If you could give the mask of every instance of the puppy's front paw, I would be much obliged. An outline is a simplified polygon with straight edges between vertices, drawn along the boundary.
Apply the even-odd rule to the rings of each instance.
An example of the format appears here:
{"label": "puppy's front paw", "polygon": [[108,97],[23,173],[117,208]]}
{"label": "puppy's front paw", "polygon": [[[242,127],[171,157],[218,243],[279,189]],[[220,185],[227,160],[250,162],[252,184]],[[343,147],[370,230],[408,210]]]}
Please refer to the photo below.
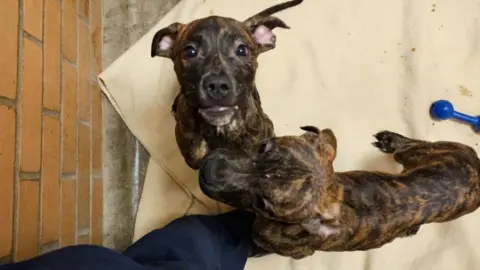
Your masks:
{"label": "puppy's front paw", "polygon": [[382,131],[373,135],[377,140],[377,142],[373,142],[372,145],[379,149],[382,152],[391,154],[398,150],[399,147],[403,144],[405,137],[399,134],[393,132],[387,131]]}
{"label": "puppy's front paw", "polygon": [[315,250],[311,248],[302,248],[304,249],[297,252],[293,252],[288,256],[296,260],[300,260],[313,255],[315,252]]}
{"label": "puppy's front paw", "polygon": [[249,257],[253,257],[257,258],[266,256],[270,254],[272,254],[272,252],[266,250],[259,246],[255,244],[253,244],[252,247],[249,252]]}
{"label": "puppy's front paw", "polygon": [[420,226],[416,226],[412,227],[405,231],[403,237],[408,237],[416,235],[420,228]]}

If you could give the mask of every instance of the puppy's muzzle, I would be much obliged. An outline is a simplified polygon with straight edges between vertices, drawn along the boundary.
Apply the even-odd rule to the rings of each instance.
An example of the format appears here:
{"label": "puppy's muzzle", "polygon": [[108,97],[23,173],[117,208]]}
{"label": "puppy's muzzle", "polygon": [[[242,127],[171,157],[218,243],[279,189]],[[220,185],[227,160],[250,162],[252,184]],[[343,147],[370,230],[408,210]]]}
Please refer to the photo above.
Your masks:
{"label": "puppy's muzzle", "polygon": [[214,100],[221,100],[228,97],[228,95],[232,95],[233,87],[231,80],[227,76],[222,74],[216,75],[211,74],[204,78],[202,86],[208,97]]}
{"label": "puppy's muzzle", "polygon": [[199,110],[199,112],[204,119],[209,123],[215,126],[222,126],[228,124],[232,119],[238,108],[234,91],[234,86],[231,79],[225,73],[215,74],[211,73],[202,79],[201,85],[204,98],[203,99],[203,106]]}

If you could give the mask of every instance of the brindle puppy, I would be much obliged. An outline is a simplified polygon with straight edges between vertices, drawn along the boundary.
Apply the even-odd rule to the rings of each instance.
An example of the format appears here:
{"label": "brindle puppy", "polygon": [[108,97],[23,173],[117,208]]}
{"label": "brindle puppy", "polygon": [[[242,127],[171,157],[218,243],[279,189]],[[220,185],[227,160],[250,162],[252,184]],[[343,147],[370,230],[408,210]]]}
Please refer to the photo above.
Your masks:
{"label": "brindle puppy", "polygon": [[169,57],[174,63],[174,69],[181,87],[172,107],[176,122],[175,132],[177,143],[186,162],[192,169],[198,169],[200,160],[211,150],[222,147],[238,149],[246,149],[266,138],[274,136],[273,125],[271,121],[262,109],[259,94],[255,85],[255,75],[258,64],[257,59],[258,55],[275,47],[276,37],[271,31],[276,28],[289,28],[283,21],[270,15],[300,4],[304,0],[294,0],[273,6],[241,22],[231,18],[215,16],[195,20],[187,24],[175,23],[155,33],[152,43],[151,56]]}
{"label": "brindle puppy", "polygon": [[369,171],[355,171],[334,173],[332,163],[336,155],[336,139],[332,131],[327,129],[321,131],[314,127],[302,127],[307,132],[300,136],[279,137],[266,140],[259,145],[257,154],[252,156],[221,149],[213,152],[206,157],[200,172],[201,189],[212,198],[237,207],[253,210],[257,214],[254,239],[257,244],[268,251],[298,259],[311,255],[315,250],[330,251],[356,251],[377,248],[398,238],[416,234],[422,224],[451,221],[476,210],[480,204],[480,161],[474,149],[463,144],[452,142],[430,142],[412,139],[386,130],[375,134],[377,141],[372,144],[384,153],[393,154],[394,159],[404,167],[402,172],[397,174]]}

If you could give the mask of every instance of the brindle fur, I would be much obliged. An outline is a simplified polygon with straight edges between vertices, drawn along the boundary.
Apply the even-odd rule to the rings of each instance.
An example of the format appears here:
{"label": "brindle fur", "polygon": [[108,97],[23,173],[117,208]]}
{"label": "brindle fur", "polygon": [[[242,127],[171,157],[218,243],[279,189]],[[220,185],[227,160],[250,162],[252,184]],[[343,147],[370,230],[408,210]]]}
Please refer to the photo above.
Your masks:
{"label": "brindle fur", "polygon": [[332,164],[336,151],[336,140],[334,134],[328,129],[321,131],[314,127],[306,127],[307,132],[300,136],[277,137],[261,143],[259,154],[248,157],[242,154],[220,149],[209,154],[201,170],[201,187],[207,195],[225,203],[257,212],[257,219],[254,226],[254,241],[265,250],[298,259],[311,255],[317,250],[328,251],[356,251],[378,248],[398,238],[415,235],[422,224],[450,221],[475,211],[480,206],[480,161],[474,149],[461,143],[443,141],[433,142],[411,139],[391,131],[383,131],[374,135],[377,141],[372,144],[386,154],[393,154],[393,159],[404,167],[398,175],[373,171],[354,171],[334,173]]}
{"label": "brindle fur", "polygon": [[262,110],[261,103],[256,89],[253,97],[246,100],[246,104],[241,108],[236,116],[228,126],[217,128],[205,122],[194,108],[190,107],[187,103],[183,95],[180,93],[175,102],[177,108],[174,113],[176,121],[175,133],[178,146],[188,165],[194,169],[198,169],[200,162],[210,149],[223,148],[246,149],[258,143],[262,140],[274,136],[273,124],[266,114]]}
{"label": "brindle fur", "polygon": [[[222,147],[241,149],[246,149],[266,138],[274,136],[273,124],[262,109],[259,94],[255,85],[255,75],[258,64],[257,59],[258,55],[275,47],[275,38],[273,34],[272,44],[264,44],[256,41],[253,32],[260,26],[273,30],[275,28],[289,28],[283,21],[270,15],[275,13],[300,4],[303,0],[294,0],[273,6],[241,22],[231,18],[216,16],[212,16],[192,21],[188,24],[174,23],[169,26],[158,31],[155,35],[152,42],[151,57],[159,56],[170,58],[174,64],[174,69],[181,87],[180,91],[171,108],[176,120],[175,136],[178,146],[187,164],[194,169],[198,169],[202,159],[210,150]],[[210,98],[202,85],[203,79],[211,74],[226,77],[233,87],[225,98],[221,99]],[[238,108],[227,124],[213,125],[211,121],[206,121],[198,111],[203,108],[210,108],[215,106],[234,107]],[[185,49],[188,45],[196,48],[198,56],[194,58],[185,57]],[[249,54],[241,58],[234,53],[239,45],[246,45]],[[173,44],[171,49],[161,49],[161,42],[164,37],[169,37]]]}

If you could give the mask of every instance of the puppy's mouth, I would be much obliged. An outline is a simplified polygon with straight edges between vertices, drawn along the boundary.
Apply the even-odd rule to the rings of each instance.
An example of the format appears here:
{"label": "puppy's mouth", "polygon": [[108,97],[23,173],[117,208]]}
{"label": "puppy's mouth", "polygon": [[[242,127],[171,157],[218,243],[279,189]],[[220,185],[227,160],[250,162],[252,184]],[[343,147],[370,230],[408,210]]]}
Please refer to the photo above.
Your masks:
{"label": "puppy's mouth", "polygon": [[227,107],[223,106],[213,106],[215,107],[204,108],[198,109],[198,111],[203,118],[210,124],[214,126],[222,126],[230,123],[231,122],[233,117],[238,110],[238,106],[231,106]]}

